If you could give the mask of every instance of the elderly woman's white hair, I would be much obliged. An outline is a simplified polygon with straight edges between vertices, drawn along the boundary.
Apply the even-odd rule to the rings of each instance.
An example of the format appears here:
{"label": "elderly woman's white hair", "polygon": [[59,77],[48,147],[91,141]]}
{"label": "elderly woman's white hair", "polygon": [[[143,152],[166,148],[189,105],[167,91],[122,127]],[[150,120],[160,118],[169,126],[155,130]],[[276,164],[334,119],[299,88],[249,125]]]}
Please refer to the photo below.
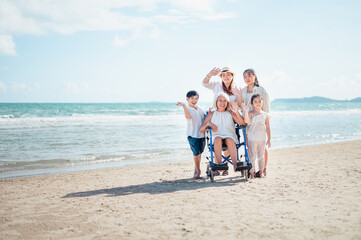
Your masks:
{"label": "elderly woman's white hair", "polygon": [[219,93],[219,94],[214,97],[213,106],[214,108],[218,110],[217,104],[218,98],[222,96],[226,98],[227,102],[227,105],[226,110],[229,110],[230,106],[230,101],[229,97],[226,93],[222,92]]}

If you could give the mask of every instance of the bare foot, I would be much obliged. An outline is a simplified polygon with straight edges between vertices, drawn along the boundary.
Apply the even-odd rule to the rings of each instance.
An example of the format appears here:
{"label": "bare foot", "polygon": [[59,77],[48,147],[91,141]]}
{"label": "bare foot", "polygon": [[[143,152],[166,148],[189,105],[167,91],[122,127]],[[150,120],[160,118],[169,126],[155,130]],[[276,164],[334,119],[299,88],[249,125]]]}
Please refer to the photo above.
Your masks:
{"label": "bare foot", "polygon": [[201,175],[200,177],[201,172],[196,172],[195,170],[194,177],[192,178],[197,179],[202,179]]}

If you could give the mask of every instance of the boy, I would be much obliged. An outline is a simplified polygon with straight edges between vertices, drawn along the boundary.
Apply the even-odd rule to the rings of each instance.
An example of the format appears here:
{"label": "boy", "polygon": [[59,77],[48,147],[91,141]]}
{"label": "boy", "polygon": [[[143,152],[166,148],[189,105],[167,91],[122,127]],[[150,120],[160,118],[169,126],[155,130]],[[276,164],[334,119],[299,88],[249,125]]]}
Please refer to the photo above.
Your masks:
{"label": "boy", "polygon": [[183,106],[183,107],[187,121],[187,135],[189,144],[192,151],[195,165],[194,179],[201,179],[200,175],[201,173],[200,167],[201,157],[202,152],[204,151],[205,143],[204,133],[200,133],[200,127],[204,120],[204,113],[202,109],[195,105],[198,103],[199,95],[196,91],[192,90],[187,93],[186,98],[189,106],[188,107],[182,102],[177,102],[176,106]]}

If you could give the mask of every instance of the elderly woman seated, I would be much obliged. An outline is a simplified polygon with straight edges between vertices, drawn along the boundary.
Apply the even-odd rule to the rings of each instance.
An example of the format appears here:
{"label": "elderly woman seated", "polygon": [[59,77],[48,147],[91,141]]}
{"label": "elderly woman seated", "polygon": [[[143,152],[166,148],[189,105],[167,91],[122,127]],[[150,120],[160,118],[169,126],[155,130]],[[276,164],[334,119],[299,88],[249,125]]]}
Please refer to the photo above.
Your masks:
{"label": "elderly woman seated", "polygon": [[[235,130],[235,123],[242,125],[246,125],[243,118],[238,111],[238,107],[236,102],[232,102],[230,105],[230,100],[227,94],[223,93],[220,93],[215,97],[213,105],[216,110],[208,114],[200,128],[200,132],[205,132],[208,126],[212,129],[212,142],[214,143],[215,161],[216,164],[222,164],[222,144],[225,143],[232,160],[234,169],[238,168],[237,167],[237,152],[236,143],[238,143],[238,139]],[[225,170],[221,175],[226,175],[229,173]],[[220,174],[217,170],[214,175],[218,175]]]}

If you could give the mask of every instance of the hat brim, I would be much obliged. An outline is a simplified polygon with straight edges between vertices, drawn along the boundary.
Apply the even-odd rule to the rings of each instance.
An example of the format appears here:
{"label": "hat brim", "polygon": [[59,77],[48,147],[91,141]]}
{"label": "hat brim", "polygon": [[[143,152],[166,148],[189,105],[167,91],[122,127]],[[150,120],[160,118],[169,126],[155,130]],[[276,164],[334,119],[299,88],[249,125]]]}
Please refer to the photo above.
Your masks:
{"label": "hat brim", "polygon": [[234,77],[235,73],[231,71],[225,71],[218,74],[218,76],[222,77],[220,76],[224,73],[231,73]]}

